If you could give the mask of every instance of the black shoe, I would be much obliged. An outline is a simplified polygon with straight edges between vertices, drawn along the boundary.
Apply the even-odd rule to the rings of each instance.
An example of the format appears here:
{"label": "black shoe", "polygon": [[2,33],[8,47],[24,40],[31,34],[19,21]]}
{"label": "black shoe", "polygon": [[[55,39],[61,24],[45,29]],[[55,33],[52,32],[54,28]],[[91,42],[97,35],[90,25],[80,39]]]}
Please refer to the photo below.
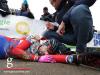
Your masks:
{"label": "black shoe", "polygon": [[93,61],[94,63],[96,59],[100,59],[99,55],[100,57],[99,53],[95,52],[88,52],[80,54],[78,56],[78,61],[80,61],[82,65],[83,64],[88,65],[93,63]]}
{"label": "black shoe", "polygon": [[84,64],[88,64],[89,63],[89,59],[87,58],[91,55],[87,55],[86,53],[80,53],[82,54],[78,53],[76,54],[69,55],[67,59],[68,63],[73,64],[73,63],[77,65]]}

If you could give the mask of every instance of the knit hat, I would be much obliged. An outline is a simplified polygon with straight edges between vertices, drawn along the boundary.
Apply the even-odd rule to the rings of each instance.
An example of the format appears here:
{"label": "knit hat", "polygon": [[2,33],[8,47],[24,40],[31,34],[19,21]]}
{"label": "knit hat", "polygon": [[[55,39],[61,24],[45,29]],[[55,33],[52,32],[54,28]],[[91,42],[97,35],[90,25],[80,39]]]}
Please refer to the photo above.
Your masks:
{"label": "knit hat", "polygon": [[25,5],[25,8],[28,8],[28,1],[26,0],[24,0],[22,4]]}

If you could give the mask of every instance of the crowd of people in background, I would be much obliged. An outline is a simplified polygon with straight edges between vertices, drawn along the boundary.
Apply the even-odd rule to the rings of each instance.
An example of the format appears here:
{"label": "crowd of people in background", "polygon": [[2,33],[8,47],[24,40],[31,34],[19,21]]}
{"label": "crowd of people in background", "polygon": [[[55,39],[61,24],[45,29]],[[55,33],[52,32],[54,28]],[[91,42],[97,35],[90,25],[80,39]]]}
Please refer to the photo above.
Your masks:
{"label": "crowd of people in background", "polygon": [[12,9],[11,7],[10,12],[10,14],[18,16],[23,16],[33,19],[35,18],[33,13],[30,11],[29,6],[27,2],[23,2],[21,6],[20,10],[16,9]]}
{"label": "crowd of people in background", "polygon": [[[9,8],[7,4],[7,0],[0,0],[1,1],[0,4],[0,14],[3,16],[10,15],[8,14],[19,16],[23,16],[33,19],[35,19],[34,15],[31,11],[29,7],[29,5],[27,1],[28,0],[24,0],[24,2],[22,4],[20,9],[17,9]],[[53,16],[53,14],[50,14],[48,10],[48,7],[44,7],[43,10],[43,15],[41,15],[40,20],[52,22],[54,21]]]}
{"label": "crowd of people in background", "polygon": [[[9,8],[7,4],[7,0],[0,0],[1,1],[0,4],[0,12],[2,15],[3,16],[10,15],[8,14],[19,16],[23,16],[33,19],[35,19],[34,15],[31,11],[29,7],[29,5],[27,1],[25,0],[22,4],[20,9],[17,9]],[[53,14],[50,14],[48,10],[48,7],[44,7],[43,10],[43,15],[41,15],[40,20],[52,22],[54,21],[53,18]]]}

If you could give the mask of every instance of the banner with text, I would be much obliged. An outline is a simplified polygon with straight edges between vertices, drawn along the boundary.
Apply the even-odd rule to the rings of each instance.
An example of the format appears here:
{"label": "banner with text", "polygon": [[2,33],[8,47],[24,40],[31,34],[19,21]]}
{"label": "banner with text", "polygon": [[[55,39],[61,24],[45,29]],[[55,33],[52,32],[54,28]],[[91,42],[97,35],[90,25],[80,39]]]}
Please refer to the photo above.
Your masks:
{"label": "banner with text", "polygon": [[93,47],[100,48],[100,32],[99,31],[94,33],[93,38],[87,45],[87,47]]}
{"label": "banner with text", "polygon": [[46,29],[45,26],[45,22],[44,21],[40,21],[27,18],[28,17],[18,16],[10,15],[6,17],[1,17],[0,15],[0,34],[3,35],[4,35],[12,37],[20,37],[24,35],[31,35],[29,34],[36,35],[34,34],[42,35],[42,34],[45,30]]}

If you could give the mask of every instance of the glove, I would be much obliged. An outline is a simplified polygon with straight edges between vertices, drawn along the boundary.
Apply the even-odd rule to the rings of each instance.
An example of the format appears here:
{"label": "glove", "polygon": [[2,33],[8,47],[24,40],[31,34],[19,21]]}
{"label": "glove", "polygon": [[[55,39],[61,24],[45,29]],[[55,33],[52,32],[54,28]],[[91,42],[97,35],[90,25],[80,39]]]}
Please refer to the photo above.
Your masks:
{"label": "glove", "polygon": [[47,63],[55,63],[56,62],[52,56],[53,55],[45,55],[43,56],[42,56],[39,58],[39,62],[41,62],[44,63],[42,62]]}

